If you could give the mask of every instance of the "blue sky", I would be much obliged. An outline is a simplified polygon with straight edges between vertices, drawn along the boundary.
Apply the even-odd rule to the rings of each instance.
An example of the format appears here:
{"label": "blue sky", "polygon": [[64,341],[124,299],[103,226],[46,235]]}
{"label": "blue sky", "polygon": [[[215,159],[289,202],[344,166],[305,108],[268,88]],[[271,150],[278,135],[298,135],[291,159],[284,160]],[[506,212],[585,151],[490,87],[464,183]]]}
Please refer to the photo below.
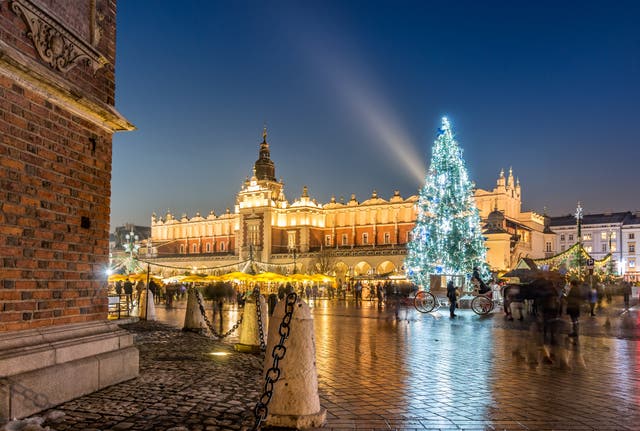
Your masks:
{"label": "blue sky", "polygon": [[640,2],[568,2],[250,1],[118,1],[116,79],[116,107],[138,130],[114,134],[111,228],[129,222],[148,226],[152,212],[178,215],[233,210],[236,195],[256,160],[264,122],[278,179],[282,177],[289,202],[300,196],[304,185],[318,202],[328,202],[332,195],[367,199],[374,189],[386,199],[397,189],[405,197],[415,194],[422,185],[437,127],[443,114],[450,118],[472,179],[479,188],[492,189],[501,168],[512,169],[521,182],[524,209],[558,215],[571,213],[579,199],[586,212],[640,210],[640,31]]}

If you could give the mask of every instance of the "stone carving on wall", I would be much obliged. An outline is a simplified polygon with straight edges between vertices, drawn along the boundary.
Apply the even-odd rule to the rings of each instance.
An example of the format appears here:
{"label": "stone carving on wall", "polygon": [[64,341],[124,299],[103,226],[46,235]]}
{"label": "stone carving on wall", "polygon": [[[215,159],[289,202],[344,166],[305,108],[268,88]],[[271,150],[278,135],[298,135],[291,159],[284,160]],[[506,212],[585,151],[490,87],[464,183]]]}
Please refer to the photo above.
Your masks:
{"label": "stone carving on wall", "polygon": [[[84,42],[50,15],[35,5],[29,0],[13,0],[10,9],[24,20],[30,30],[26,34],[32,41],[40,58],[49,64],[52,68],[64,73],[81,63],[88,65],[94,73],[109,61],[90,45]],[[91,38],[95,40],[95,32]]]}

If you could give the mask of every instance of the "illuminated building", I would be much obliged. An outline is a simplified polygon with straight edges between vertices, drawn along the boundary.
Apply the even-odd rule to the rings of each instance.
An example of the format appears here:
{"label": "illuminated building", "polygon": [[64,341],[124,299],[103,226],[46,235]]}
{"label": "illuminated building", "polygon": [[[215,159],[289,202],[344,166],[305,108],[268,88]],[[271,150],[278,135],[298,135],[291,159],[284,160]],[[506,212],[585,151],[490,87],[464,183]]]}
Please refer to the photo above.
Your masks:
{"label": "illuminated building", "polygon": [[[201,272],[214,272],[249,260],[263,263],[263,269],[282,272],[309,272],[334,272],[340,281],[353,276],[404,276],[403,265],[410,233],[415,223],[417,195],[402,197],[397,190],[389,200],[380,197],[375,190],[369,199],[359,203],[354,195],[346,202],[337,202],[333,196],[329,203],[321,204],[312,199],[306,186],[299,197],[290,203],[285,196],[283,182],[277,180],[265,129],[252,176],[245,181],[237,196],[235,211],[217,215],[212,211],[204,217],[199,213],[189,219],[185,214],[179,219],[169,212],[163,217],[152,216],[151,253],[147,258],[166,274],[180,273],[195,267]],[[544,257],[554,253],[553,234],[545,226],[545,217],[532,212],[521,212],[520,186],[511,173],[506,180],[503,171],[493,191],[476,190],[475,195],[487,239],[488,261],[492,269],[509,269],[522,257]]]}
{"label": "illuminated building", "polygon": [[[640,273],[638,266],[640,255],[637,250],[638,239],[640,238],[640,213],[622,212],[586,214],[581,218],[581,241],[586,252],[596,260],[602,259],[611,253],[613,260],[613,268],[616,273],[624,275],[627,280],[634,281],[640,281]],[[567,250],[579,240],[575,216],[570,215],[551,218],[551,226],[556,235],[556,246],[559,252]]]}

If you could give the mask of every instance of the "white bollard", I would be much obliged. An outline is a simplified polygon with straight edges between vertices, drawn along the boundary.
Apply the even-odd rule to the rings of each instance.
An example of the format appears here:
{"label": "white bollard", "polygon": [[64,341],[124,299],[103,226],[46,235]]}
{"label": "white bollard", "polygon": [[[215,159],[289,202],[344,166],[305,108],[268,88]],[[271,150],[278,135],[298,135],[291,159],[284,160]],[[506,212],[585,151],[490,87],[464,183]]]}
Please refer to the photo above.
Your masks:
{"label": "white bollard", "polygon": [[[182,329],[183,331],[202,332],[205,324],[196,296],[198,291],[193,287],[188,289],[187,294],[187,308],[186,308],[184,324]],[[204,305],[204,300],[201,296],[201,301],[203,301],[203,307]]]}
{"label": "white bollard", "polygon": [[[290,323],[289,337],[283,342],[286,349],[285,356],[277,363],[280,370],[279,379],[273,384],[273,395],[267,406],[269,412],[264,422],[266,426],[295,428],[299,429],[315,427],[321,427],[326,421],[326,410],[320,406],[316,365],[314,329],[313,320],[308,305],[304,302],[299,297],[293,306],[293,313]],[[269,326],[269,335],[265,357],[263,377],[266,377],[268,371],[273,365],[273,350],[280,342],[281,337],[279,329],[286,312],[286,300],[279,302],[274,311]]]}
{"label": "white bollard", "polygon": [[153,321],[156,320],[155,306],[153,298],[153,294],[150,290],[147,296],[147,289],[143,289],[140,295],[139,304],[139,318],[143,320],[149,320]]}
{"label": "white bollard", "polygon": [[[234,347],[239,352],[246,352],[256,353],[261,350],[260,343],[260,334],[257,314],[256,299],[253,293],[245,302],[242,323],[241,322],[239,341]],[[259,295],[258,303],[261,311],[261,323],[264,340],[265,343],[267,339],[267,329],[268,311],[266,302],[263,296]]]}

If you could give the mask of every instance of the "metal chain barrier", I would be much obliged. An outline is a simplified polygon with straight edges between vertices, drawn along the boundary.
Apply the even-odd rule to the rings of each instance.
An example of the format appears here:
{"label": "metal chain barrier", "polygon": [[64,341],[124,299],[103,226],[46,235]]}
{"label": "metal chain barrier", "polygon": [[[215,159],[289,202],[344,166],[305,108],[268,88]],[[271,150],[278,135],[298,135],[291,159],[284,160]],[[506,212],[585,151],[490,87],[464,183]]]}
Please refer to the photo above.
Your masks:
{"label": "metal chain barrier", "polygon": [[256,302],[257,321],[259,333],[260,350],[264,352],[266,349],[266,345],[263,328],[261,311],[260,296],[260,292],[258,287],[256,287],[253,292]]}
{"label": "metal chain barrier", "polygon": [[194,288],[195,289],[196,297],[199,307],[202,316],[209,330],[216,338],[221,339],[225,338],[235,331],[242,322],[244,316],[241,316],[239,320],[225,333],[221,334],[217,332],[212,323],[207,316],[205,310],[199,290]]}
{"label": "metal chain barrier", "polygon": [[268,405],[273,395],[274,383],[279,380],[281,372],[279,367],[279,363],[284,357],[286,353],[286,348],[284,344],[290,333],[290,326],[295,304],[297,300],[297,294],[293,292],[288,294],[286,298],[285,313],[282,321],[280,324],[278,331],[280,338],[279,342],[272,349],[273,366],[266,371],[264,390],[254,410],[255,422],[253,431],[261,429],[261,424],[266,418],[268,414]]}

